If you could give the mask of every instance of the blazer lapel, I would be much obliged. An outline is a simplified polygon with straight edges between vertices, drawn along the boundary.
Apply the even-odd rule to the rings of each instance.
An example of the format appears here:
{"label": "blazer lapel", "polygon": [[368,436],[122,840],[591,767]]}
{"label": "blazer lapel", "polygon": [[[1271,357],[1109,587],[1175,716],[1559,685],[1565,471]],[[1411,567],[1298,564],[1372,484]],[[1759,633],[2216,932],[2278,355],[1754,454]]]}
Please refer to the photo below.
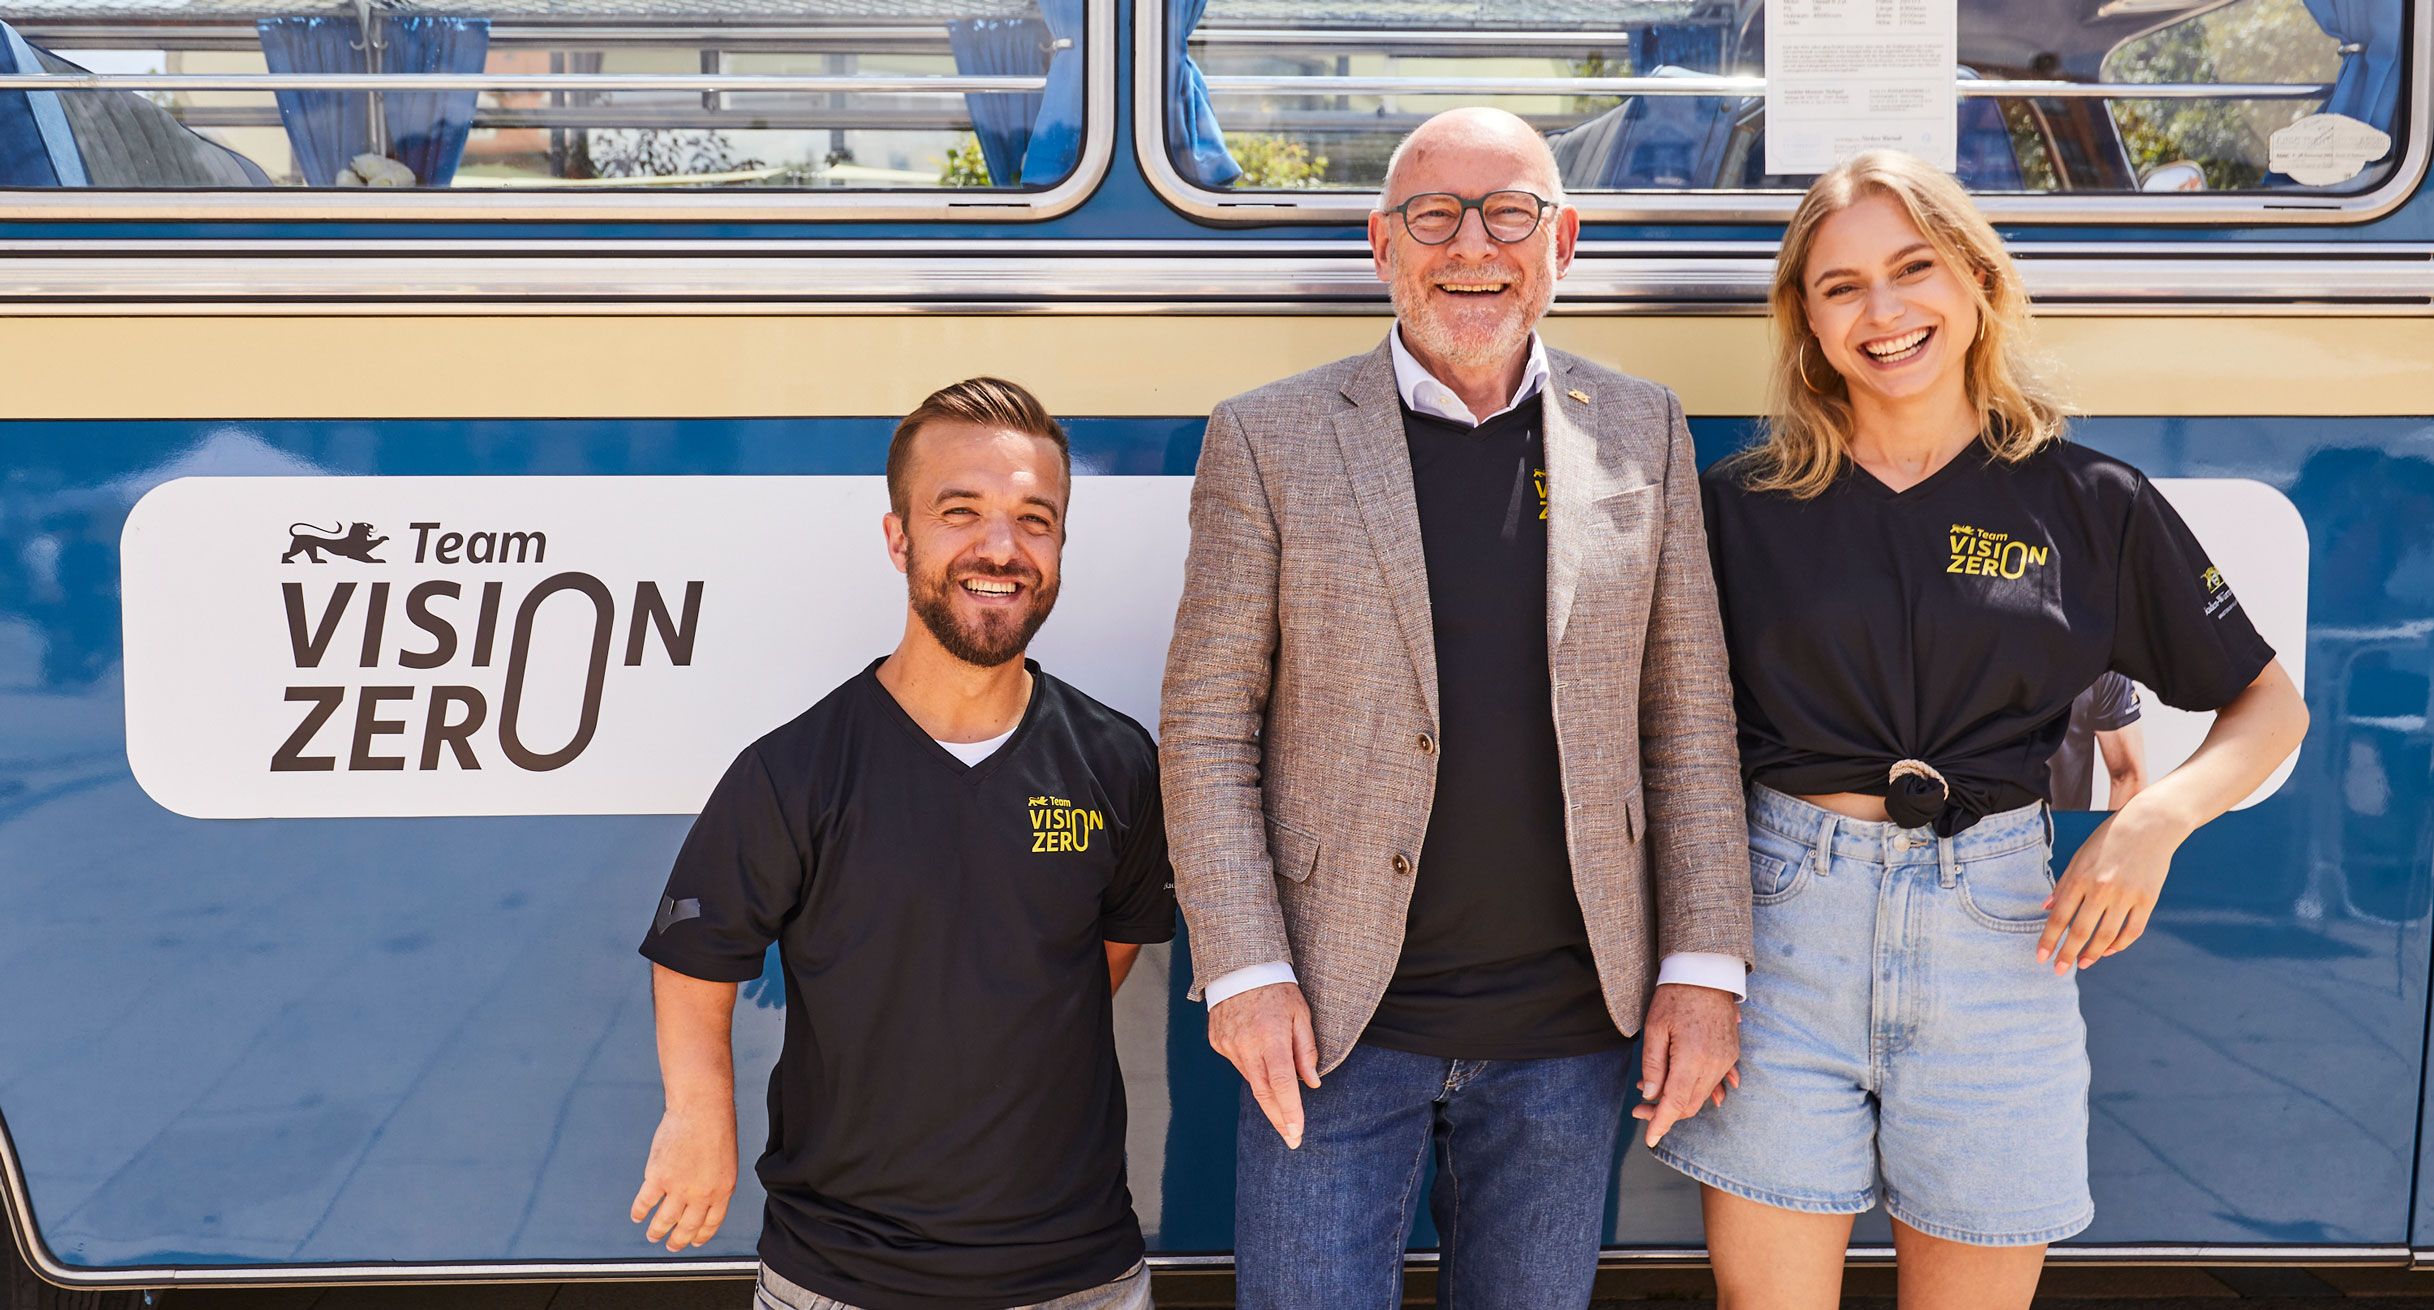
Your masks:
{"label": "blazer lapel", "polygon": [[1428,584],[1408,448],[1389,348],[1381,342],[1342,392],[1356,407],[1333,416],[1333,426],[1399,628],[1417,676],[1431,720],[1438,717],[1438,688]]}
{"label": "blazer lapel", "polygon": [[1560,648],[1587,553],[1597,526],[1596,503],[1602,488],[1593,433],[1596,416],[1594,393],[1577,389],[1566,362],[1555,361],[1543,394],[1543,438],[1548,466],[1548,511],[1547,638],[1550,655]]}

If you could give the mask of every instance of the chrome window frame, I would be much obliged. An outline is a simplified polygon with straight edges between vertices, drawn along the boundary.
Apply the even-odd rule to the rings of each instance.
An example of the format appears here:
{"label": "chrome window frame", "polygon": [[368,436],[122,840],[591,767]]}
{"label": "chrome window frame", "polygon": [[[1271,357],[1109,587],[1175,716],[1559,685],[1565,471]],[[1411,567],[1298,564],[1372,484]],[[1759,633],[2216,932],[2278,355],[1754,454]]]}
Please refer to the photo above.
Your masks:
{"label": "chrome window frame", "polygon": [[1069,213],[1100,185],[1112,165],[1117,125],[1116,0],[1088,0],[1084,33],[1084,112],[1082,148],[1073,171],[1060,183],[1040,191],[957,188],[891,190],[805,189],[672,190],[643,195],[632,189],[350,189],[307,187],[232,189],[101,190],[70,188],[0,189],[0,220],[66,222],[86,220],[176,222],[265,221],[337,222],[424,221],[753,222],[1038,221]]}
{"label": "chrome window frame", "polygon": [[[1365,243],[1350,239],[1190,240],[979,238],[951,243],[903,237],[874,240],[485,241],[441,238],[362,240],[337,253],[319,239],[0,239],[0,311],[12,316],[93,316],[708,315],[1383,315],[1391,312]],[[2434,317],[2434,244],[2279,239],[2203,242],[2081,240],[2022,242],[2014,252],[2040,317]],[[1556,316],[1763,316],[1776,242],[1755,240],[1584,241],[1551,310]]]}
{"label": "chrome window frame", "polygon": [[[2352,196],[2265,193],[1984,193],[1976,196],[1982,213],[1999,224],[2088,225],[2280,226],[2361,223],[2391,213],[2417,193],[2434,153],[2434,0],[2413,0],[2404,89],[2408,132],[2392,175],[2372,189]],[[1206,188],[1181,176],[1168,155],[1163,112],[1167,83],[1164,7],[1160,0],[1134,0],[1133,123],[1137,161],[1154,190],[1171,206],[1193,219],[1221,225],[1365,223],[1380,198],[1376,191],[1224,191]],[[1677,192],[1581,191],[1568,197],[1587,223],[1782,223],[1800,201],[1798,192],[1719,190]]]}

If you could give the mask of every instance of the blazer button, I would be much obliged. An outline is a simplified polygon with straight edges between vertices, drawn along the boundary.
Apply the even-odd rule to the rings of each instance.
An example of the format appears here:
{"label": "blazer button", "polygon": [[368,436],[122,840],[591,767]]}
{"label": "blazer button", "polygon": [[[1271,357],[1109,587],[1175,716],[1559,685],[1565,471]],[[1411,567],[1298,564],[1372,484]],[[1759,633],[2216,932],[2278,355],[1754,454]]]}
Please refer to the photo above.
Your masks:
{"label": "blazer button", "polygon": [[1417,746],[1423,755],[1433,754],[1436,748],[1436,742],[1432,735],[1426,732],[1417,735]]}
{"label": "blazer button", "polygon": [[1401,853],[1396,853],[1391,859],[1391,866],[1396,875],[1409,876],[1412,871],[1412,864],[1408,857]]}

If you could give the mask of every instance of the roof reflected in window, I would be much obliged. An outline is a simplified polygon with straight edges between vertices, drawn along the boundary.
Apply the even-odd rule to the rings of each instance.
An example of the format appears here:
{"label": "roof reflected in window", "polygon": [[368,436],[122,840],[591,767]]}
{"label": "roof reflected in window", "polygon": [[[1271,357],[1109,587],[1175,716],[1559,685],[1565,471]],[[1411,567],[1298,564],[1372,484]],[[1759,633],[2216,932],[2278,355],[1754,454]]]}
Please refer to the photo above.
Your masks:
{"label": "roof reflected in window", "polygon": [[1041,191],[1073,174],[1083,145],[1086,0],[486,0],[445,10],[362,0],[294,7],[256,0],[45,0],[6,8],[0,75],[54,74],[47,82],[0,83],[0,187],[609,191]]}
{"label": "roof reflected in window", "polygon": [[[1426,116],[1457,105],[1498,104],[1545,132],[1571,189],[1580,192],[1793,192],[1812,179],[1765,172],[1765,5],[1752,0],[1340,0],[1315,6],[1290,0],[1145,0],[1164,7],[1168,28],[1167,157],[1184,182],[1212,191],[1375,191],[1394,143]],[[2358,195],[2390,179],[2402,150],[2404,0],[1961,0],[1955,85],[1958,177],[1978,193],[2301,192]],[[2339,113],[2372,131],[2316,132],[2312,139],[2387,145],[2336,183],[2275,168],[2276,132]]]}

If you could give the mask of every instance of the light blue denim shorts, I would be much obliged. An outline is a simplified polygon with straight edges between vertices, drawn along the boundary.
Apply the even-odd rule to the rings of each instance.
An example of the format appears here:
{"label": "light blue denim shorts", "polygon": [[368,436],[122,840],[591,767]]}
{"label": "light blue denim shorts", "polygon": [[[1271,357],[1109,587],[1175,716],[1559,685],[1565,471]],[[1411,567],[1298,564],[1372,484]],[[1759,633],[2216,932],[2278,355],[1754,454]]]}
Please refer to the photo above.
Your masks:
{"label": "light blue denim shorts", "polygon": [[2050,824],[2042,804],[1991,815],[1954,837],[1848,819],[1760,785],[1748,797],[1756,956],[1741,1026],[1740,1085],[1725,1102],[1673,1127],[1655,1156],[1706,1185],[1771,1206],[1814,1213],[1861,1213],[1882,1197],[1889,1215],[1926,1235],[1985,1246],[2037,1245],[2077,1234],[2094,1218],[2087,1177],[2089,1065],[2075,973],[2059,976],[2034,958],[2052,885]]}

